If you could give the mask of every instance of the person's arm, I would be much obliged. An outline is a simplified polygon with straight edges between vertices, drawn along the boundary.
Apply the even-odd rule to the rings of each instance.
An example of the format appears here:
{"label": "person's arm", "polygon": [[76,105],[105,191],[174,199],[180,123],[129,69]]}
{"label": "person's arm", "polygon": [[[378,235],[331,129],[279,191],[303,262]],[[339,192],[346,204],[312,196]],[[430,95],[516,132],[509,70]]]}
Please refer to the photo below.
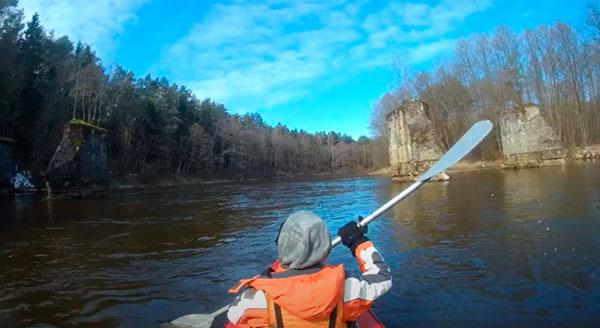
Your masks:
{"label": "person's arm", "polygon": [[338,233],[342,239],[342,243],[350,248],[359,265],[360,270],[362,274],[358,276],[347,275],[345,280],[344,289],[343,317],[344,321],[354,321],[363,313],[369,309],[374,301],[388,291],[392,285],[391,273],[383,258],[370,240],[364,236],[365,230],[357,226],[356,222],[350,222],[339,230]]}
{"label": "person's arm", "polygon": [[228,320],[237,327],[266,327],[268,324],[268,317],[266,299],[263,292],[252,288],[248,288],[244,292],[237,296],[235,301],[230,306],[227,315]]}

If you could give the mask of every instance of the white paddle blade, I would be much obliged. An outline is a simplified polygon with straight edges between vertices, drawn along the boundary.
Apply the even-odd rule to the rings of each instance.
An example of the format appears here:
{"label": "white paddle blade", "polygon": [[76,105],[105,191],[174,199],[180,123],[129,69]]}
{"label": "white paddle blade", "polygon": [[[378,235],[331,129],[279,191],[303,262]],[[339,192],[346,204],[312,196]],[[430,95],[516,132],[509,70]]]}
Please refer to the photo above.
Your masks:
{"label": "white paddle blade", "polygon": [[457,143],[452,146],[444,156],[416,180],[418,181],[425,181],[445,171],[451,166],[460,160],[471,151],[489,134],[492,129],[492,124],[488,119],[483,121],[480,121],[475,124],[459,139]]}
{"label": "white paddle blade", "polygon": [[211,325],[215,317],[211,314],[192,314],[183,316],[171,321],[171,327],[182,328],[210,328]]}

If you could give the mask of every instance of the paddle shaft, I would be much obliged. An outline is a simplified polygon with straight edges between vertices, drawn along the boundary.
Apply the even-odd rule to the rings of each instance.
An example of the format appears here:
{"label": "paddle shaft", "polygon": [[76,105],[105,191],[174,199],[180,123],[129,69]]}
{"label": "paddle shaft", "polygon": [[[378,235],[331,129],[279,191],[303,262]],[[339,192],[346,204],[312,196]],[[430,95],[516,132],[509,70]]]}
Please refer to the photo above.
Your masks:
{"label": "paddle shaft", "polygon": [[[391,208],[404,199],[428,181],[429,179],[423,181],[419,180],[415,182],[407,188],[383,205],[370,215],[360,221],[358,224],[359,227],[363,227],[367,225],[372,221],[387,211]],[[341,238],[338,234],[332,241],[332,247],[334,247],[341,243]]]}

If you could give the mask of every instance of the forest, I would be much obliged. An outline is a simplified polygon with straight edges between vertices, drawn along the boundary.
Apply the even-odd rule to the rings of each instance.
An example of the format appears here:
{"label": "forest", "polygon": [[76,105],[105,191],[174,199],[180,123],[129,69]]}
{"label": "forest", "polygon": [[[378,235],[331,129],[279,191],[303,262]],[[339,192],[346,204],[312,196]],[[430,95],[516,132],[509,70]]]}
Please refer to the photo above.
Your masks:
{"label": "forest", "polygon": [[582,147],[600,143],[600,10],[597,2],[588,5],[583,17],[583,26],[574,27],[561,22],[548,26],[538,26],[520,33],[516,33],[501,25],[491,34],[476,34],[457,42],[453,54],[428,71],[414,71],[400,59],[395,65],[397,80],[393,88],[379,99],[372,109],[371,126],[380,138],[376,153],[382,159],[387,151],[387,136],[385,117],[402,99],[420,99],[429,105],[431,119],[446,145],[452,145],[473,122],[482,119],[490,119],[495,124],[494,137],[488,139],[475,155],[477,159],[494,160],[502,157],[499,128],[502,115],[505,111],[518,110],[529,103],[540,106],[541,112],[558,134],[567,148]]}
{"label": "forest", "polygon": [[494,160],[502,157],[502,149],[498,127],[503,113],[518,109],[527,104],[536,104],[569,149],[600,143],[600,12],[597,1],[588,6],[581,26],[574,27],[561,22],[546,26],[539,26],[517,33],[502,25],[490,34],[475,34],[458,41],[451,56],[443,57],[428,71],[414,71],[410,62],[398,57],[394,66],[396,80],[392,88],[373,105],[371,116],[372,138],[362,137],[357,140],[337,132],[310,133],[300,130],[291,130],[280,124],[273,126],[266,123],[259,114],[233,114],[223,105],[208,99],[198,99],[187,87],[169,82],[166,78],[138,77],[121,66],[105,68],[90,46],[81,42],[74,43],[65,36],[58,37],[44,29],[37,14],[25,23],[23,12],[17,8],[17,0],[0,0],[0,136],[16,140],[19,170],[28,170],[37,178],[44,173],[67,123],[75,118],[106,128],[110,172],[115,175],[132,173],[151,177],[172,174],[202,178],[231,177],[266,177],[308,174],[362,172],[388,166],[388,147],[386,115],[404,99],[419,99],[429,104],[429,113],[446,146],[451,146],[474,121],[488,118],[494,122],[495,131],[473,155],[473,159]]}
{"label": "forest", "polygon": [[23,12],[17,8],[17,0],[0,0],[0,136],[16,140],[19,170],[29,170],[36,178],[43,174],[61,138],[66,124],[73,119],[83,120],[106,129],[110,172],[115,175],[134,173],[149,177],[170,174],[202,178],[225,177],[265,177],[323,173],[348,173],[371,169],[377,164],[373,161],[371,140],[365,137],[356,140],[346,135],[335,132],[308,133],[304,131],[292,130],[281,124],[274,126],[265,123],[259,114],[231,114],[224,105],[205,99],[199,99],[185,86],[170,83],[166,78],[139,77],[119,66],[106,70],[89,45],[79,42],[75,44],[65,36],[57,37],[45,30],[37,13],[29,22],[24,22]]}

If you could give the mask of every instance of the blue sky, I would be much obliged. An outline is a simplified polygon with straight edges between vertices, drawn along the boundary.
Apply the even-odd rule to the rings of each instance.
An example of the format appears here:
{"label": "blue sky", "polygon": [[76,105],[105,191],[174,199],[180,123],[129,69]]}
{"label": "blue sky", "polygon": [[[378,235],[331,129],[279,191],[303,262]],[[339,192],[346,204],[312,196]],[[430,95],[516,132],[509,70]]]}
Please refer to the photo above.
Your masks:
{"label": "blue sky", "polygon": [[294,128],[312,132],[333,130],[354,136],[369,135],[368,124],[371,107],[390,87],[393,79],[392,64],[397,60],[418,69],[426,69],[451,54],[455,42],[474,33],[490,33],[499,25],[507,25],[517,32],[542,24],[550,24],[559,20],[580,28],[586,1],[464,0],[419,1],[314,1],[310,0],[270,1],[232,1],[222,2],[182,0],[19,0],[28,18],[35,11],[39,12],[44,25],[58,36],[63,35],[92,44],[106,67],[118,63],[140,75],[166,76],[170,81],[188,86],[200,98],[211,98],[224,104],[231,113],[259,112],[269,124],[282,123]]}

